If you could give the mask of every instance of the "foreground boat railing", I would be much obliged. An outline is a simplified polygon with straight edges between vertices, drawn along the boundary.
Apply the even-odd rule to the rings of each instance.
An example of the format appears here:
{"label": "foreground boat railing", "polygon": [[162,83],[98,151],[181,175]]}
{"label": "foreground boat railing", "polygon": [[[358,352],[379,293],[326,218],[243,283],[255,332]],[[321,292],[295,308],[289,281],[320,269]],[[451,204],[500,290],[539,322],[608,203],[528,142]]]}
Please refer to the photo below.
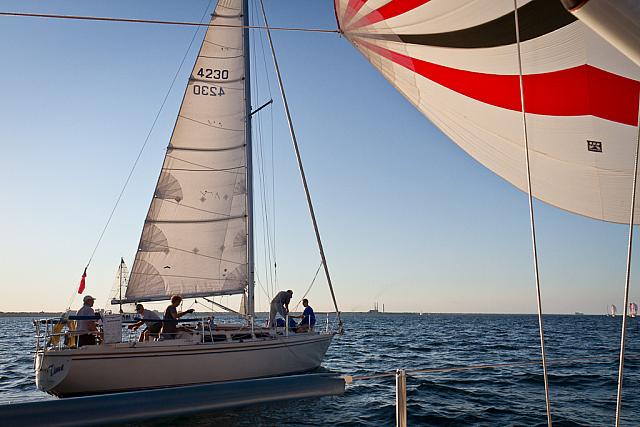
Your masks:
{"label": "foreground boat railing", "polygon": [[[369,375],[342,375],[346,385],[351,385],[355,382],[388,378],[395,378],[396,408],[396,425],[399,427],[407,427],[407,378],[418,378],[434,374],[457,372],[484,369],[500,369],[521,367],[538,366],[542,364],[542,360],[532,360],[530,361],[473,365],[420,369],[397,369],[393,371],[380,372]],[[548,365],[574,364],[579,363],[603,364],[617,362],[617,356],[605,355],[607,356],[594,356],[567,358],[558,358],[546,361]],[[636,357],[625,356],[627,360],[640,360],[640,356]]]}

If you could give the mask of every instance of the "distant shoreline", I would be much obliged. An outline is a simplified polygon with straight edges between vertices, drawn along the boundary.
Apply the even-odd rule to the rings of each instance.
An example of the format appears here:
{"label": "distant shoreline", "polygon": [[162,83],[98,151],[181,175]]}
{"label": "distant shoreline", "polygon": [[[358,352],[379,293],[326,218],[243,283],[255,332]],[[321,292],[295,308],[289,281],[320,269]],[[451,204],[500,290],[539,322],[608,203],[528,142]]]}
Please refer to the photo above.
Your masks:
{"label": "distant shoreline", "polygon": [[61,312],[0,312],[0,317],[49,317],[60,316]]}
{"label": "distant shoreline", "polygon": [[[343,315],[359,314],[375,316],[384,315],[420,315],[424,316],[437,315],[480,315],[484,316],[501,315],[537,315],[534,313],[467,313],[433,312],[426,312],[422,313],[416,312],[382,312],[374,313],[354,311],[352,312],[342,312]],[[35,317],[39,318],[54,317],[60,316],[62,312],[0,312],[0,317]],[[543,315],[578,316],[594,316],[603,315],[605,314],[573,313],[546,313]],[[257,312],[258,315],[266,315],[269,313],[263,312]],[[316,312],[318,315],[327,313],[325,312]],[[224,314],[226,313],[215,313],[217,315]]]}

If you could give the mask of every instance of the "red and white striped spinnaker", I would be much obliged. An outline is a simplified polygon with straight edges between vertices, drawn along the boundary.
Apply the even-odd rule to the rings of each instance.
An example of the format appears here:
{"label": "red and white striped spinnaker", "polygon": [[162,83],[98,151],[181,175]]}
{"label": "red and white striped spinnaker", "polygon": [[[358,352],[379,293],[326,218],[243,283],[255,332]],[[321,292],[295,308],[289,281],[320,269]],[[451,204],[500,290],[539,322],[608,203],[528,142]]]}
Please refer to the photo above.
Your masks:
{"label": "red and white striped spinnaker", "polygon": [[[413,104],[457,144],[479,162],[522,190],[527,189],[514,6],[513,0],[335,0],[336,15],[341,30],[357,49]],[[567,11],[558,0],[525,0],[517,2],[525,105],[531,166],[533,195],[543,201],[566,210],[605,221],[628,222],[629,218],[635,147],[638,133],[638,110],[640,87],[640,68]],[[640,222],[640,209],[636,209],[635,222]]]}

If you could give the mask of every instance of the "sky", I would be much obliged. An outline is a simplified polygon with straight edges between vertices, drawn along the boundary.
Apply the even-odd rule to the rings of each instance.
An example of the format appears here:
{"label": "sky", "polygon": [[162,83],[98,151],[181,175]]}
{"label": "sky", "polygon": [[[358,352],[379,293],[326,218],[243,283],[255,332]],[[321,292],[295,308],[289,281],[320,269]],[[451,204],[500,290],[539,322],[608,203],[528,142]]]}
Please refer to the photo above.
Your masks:
{"label": "sky", "polygon": [[[376,301],[388,311],[434,312],[535,313],[536,306],[527,196],[469,157],[403,98],[345,39],[336,34],[277,32],[273,36],[338,302],[342,311],[367,311]],[[1,311],[59,311],[82,304],[75,293],[81,275],[196,30],[190,27],[9,17],[0,17],[1,58],[0,142],[3,154],[0,182],[4,183],[0,214]],[[266,156],[267,182],[273,180],[275,191],[268,189],[270,229],[274,230],[278,283],[269,283],[265,265],[261,209],[257,207],[257,310],[266,310],[272,290],[293,289],[296,298],[302,295],[312,281],[320,260],[269,56],[262,58],[264,36],[254,29],[254,107],[273,98],[273,105],[259,113],[260,132],[255,141],[274,157]],[[604,313],[610,303],[622,308],[628,226],[593,221],[535,201],[535,209],[543,306],[545,313]],[[200,30],[104,237],[88,269],[87,290],[102,308],[112,287],[120,256],[130,265],[193,60],[204,32]],[[0,1],[0,10],[199,22],[210,0],[109,0]],[[271,26],[336,29],[331,0],[265,0]],[[332,309],[326,282],[320,273],[308,296],[317,312]],[[632,264],[631,301],[640,301],[640,287]],[[640,248],[634,245],[633,263],[637,263]],[[225,297],[221,301],[232,306],[238,302]]]}

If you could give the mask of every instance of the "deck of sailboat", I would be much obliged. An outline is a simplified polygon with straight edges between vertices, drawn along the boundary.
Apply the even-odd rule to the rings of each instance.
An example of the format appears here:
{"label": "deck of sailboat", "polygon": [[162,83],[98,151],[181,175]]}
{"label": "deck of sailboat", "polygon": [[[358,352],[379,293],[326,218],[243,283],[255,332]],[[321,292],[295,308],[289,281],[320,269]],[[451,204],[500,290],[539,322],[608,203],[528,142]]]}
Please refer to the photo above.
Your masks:
{"label": "deck of sailboat", "polygon": [[310,332],[285,334],[268,328],[255,328],[253,336],[250,329],[240,329],[229,327],[217,329],[213,332],[214,336],[222,336],[219,332],[224,331],[228,339],[223,341],[215,340],[211,341],[207,335],[195,334],[185,338],[154,340],[141,342],[135,341],[84,346],[80,348],[72,347],[49,348],[38,350],[37,354],[56,355],[77,358],[81,358],[85,356],[116,355],[126,356],[140,354],[183,351],[188,350],[200,350],[208,352],[213,351],[235,349],[249,349],[275,345],[290,346],[305,342],[330,339],[336,334],[332,332]]}

